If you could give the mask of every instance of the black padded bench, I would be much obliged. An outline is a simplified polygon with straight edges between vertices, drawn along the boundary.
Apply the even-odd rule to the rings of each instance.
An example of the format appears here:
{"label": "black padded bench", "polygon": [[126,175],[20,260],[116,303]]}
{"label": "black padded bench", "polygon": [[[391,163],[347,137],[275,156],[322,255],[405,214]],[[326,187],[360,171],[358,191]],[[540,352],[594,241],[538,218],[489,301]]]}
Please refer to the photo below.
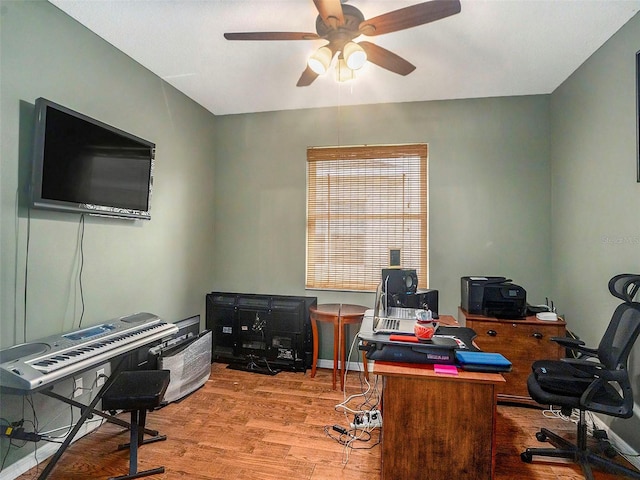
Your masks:
{"label": "black padded bench", "polygon": [[105,393],[102,398],[102,410],[122,410],[131,412],[130,443],[120,445],[118,449],[130,448],[129,474],[121,476],[108,478],[111,480],[126,480],[139,478],[164,472],[164,467],[159,467],[137,473],[137,452],[140,445],[167,439],[165,435],[158,435],[144,439],[144,435],[147,410],[152,410],[160,405],[170,380],[170,370],[139,370],[137,371],[124,371],[119,373],[114,382]]}

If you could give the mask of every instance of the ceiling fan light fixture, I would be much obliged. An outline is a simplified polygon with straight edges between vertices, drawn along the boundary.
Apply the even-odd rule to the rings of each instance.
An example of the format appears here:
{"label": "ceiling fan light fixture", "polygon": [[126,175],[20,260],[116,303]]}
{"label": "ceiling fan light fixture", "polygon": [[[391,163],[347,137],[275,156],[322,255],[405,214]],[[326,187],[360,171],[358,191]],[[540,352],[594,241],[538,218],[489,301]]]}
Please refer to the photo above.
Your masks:
{"label": "ceiling fan light fixture", "polygon": [[406,76],[417,68],[402,57],[374,43],[362,40],[357,44],[352,41],[361,35],[372,36],[382,35],[408,29],[443,19],[461,12],[460,0],[429,0],[410,6],[386,12],[368,20],[359,9],[348,4],[348,0],[313,0],[318,15],[315,24],[316,33],[304,32],[246,32],[224,33],[224,37],[228,40],[261,41],[281,40],[323,40],[328,42],[311,55],[296,85],[300,87],[308,86],[329,69],[334,56],[338,55],[338,60],[344,56],[345,62],[342,68],[336,66],[337,76],[341,81],[355,78],[354,70],[362,67],[368,61],[395,74]]}
{"label": "ceiling fan light fixture", "polygon": [[367,55],[364,49],[359,45],[354,42],[350,41],[345,44],[343,48],[343,56],[346,61],[347,66],[352,70],[356,70],[361,68],[365,64],[367,60]]}
{"label": "ceiling fan light fixture", "polygon": [[321,75],[325,73],[328,69],[330,65],[333,56],[333,52],[328,47],[324,46],[318,49],[308,60],[308,65],[316,74]]}

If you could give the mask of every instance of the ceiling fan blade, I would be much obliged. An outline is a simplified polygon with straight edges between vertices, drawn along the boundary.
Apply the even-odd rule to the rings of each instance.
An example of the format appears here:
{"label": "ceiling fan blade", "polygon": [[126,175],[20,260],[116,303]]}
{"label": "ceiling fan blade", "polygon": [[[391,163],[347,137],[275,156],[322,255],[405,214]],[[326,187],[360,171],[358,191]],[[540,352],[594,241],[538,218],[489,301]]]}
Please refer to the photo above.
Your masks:
{"label": "ceiling fan blade", "polygon": [[307,66],[305,70],[303,72],[296,85],[296,86],[301,87],[310,85],[318,76],[318,74],[314,72],[311,68]]}
{"label": "ceiling fan blade", "polygon": [[365,51],[367,55],[367,60],[377,65],[394,73],[405,76],[414,71],[416,67],[406,60],[392,52],[377,45],[366,41],[362,41],[358,43]]}
{"label": "ceiling fan blade", "polygon": [[362,34],[370,36],[380,35],[410,28],[432,22],[459,13],[461,10],[460,0],[433,0],[426,2],[389,12],[364,21],[360,24],[359,29]]}
{"label": "ceiling fan blade", "polygon": [[321,38],[315,33],[293,32],[244,32],[240,33],[224,33],[224,37],[228,40],[313,40]]}
{"label": "ceiling fan blade", "polygon": [[314,3],[321,17],[326,25],[331,28],[335,28],[338,26],[344,25],[344,16],[340,0],[314,0]]}

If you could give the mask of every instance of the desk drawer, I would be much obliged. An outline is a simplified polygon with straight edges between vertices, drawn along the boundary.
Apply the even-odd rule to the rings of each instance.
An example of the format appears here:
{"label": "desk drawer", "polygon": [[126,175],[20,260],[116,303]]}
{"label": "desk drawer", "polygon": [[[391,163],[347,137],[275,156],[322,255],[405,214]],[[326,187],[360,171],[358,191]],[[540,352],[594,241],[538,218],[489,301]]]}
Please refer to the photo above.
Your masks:
{"label": "desk drawer", "polygon": [[474,330],[478,335],[474,342],[484,351],[500,353],[512,362],[513,366],[511,373],[505,373],[506,384],[499,390],[499,394],[525,397],[529,397],[526,385],[527,378],[531,371],[531,364],[537,359],[554,359],[561,358],[563,351],[555,342],[550,341],[551,337],[565,335],[565,324],[520,323],[513,321],[478,320],[467,318],[466,325]]}

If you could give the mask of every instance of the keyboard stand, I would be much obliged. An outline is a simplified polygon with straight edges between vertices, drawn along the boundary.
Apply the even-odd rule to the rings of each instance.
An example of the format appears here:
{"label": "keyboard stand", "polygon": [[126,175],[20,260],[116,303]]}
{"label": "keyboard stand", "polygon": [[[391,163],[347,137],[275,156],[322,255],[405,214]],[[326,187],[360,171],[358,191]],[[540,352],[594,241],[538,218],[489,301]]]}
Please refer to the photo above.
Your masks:
{"label": "keyboard stand", "polygon": [[[105,383],[101,388],[98,393],[90,403],[81,407],[82,413],[78,421],[58,449],[39,476],[37,480],[43,480],[47,478],[78,432],[84,423],[92,414],[98,412],[95,408],[108,388],[113,384],[124,364],[124,359],[121,359],[112,371],[111,375],[106,379]],[[56,394],[50,395],[54,392],[48,391],[40,392],[57,399]],[[74,402],[64,397],[66,403]]]}
{"label": "keyboard stand", "polygon": [[[79,408],[82,412],[90,407],[79,402],[56,393],[51,390],[38,392],[42,394],[61,401],[72,406]],[[97,409],[92,409],[91,413],[104,418],[109,422],[125,428],[131,428],[131,423]],[[158,431],[145,428],[144,433],[148,435],[156,436],[160,433]]]}

